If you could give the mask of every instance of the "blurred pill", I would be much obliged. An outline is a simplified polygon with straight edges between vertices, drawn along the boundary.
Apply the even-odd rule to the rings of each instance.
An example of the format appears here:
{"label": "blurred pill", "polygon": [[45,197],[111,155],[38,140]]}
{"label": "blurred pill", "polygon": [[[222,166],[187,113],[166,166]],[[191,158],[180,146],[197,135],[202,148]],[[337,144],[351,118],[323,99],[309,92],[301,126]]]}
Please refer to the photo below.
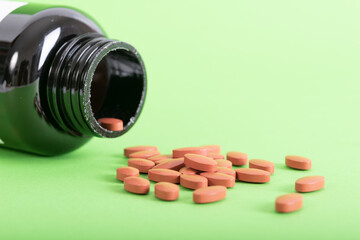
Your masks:
{"label": "blurred pill", "polygon": [[121,181],[125,181],[123,180],[127,177],[138,177],[139,175],[139,170],[137,168],[129,167],[119,167],[121,168],[117,168],[117,179]]}

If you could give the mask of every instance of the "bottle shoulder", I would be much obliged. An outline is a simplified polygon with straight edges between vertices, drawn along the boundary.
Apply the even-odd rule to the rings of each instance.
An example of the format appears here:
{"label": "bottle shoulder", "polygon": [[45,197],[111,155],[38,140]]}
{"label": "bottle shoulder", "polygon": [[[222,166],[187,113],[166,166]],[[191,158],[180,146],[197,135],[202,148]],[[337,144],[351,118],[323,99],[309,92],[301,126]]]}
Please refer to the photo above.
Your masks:
{"label": "bottle shoulder", "polygon": [[[56,50],[67,41],[72,38],[82,34],[91,32],[102,33],[102,31],[94,22],[75,10],[62,8],[50,8],[33,14],[13,13],[6,17],[0,23],[0,42],[2,51],[7,51],[0,54],[6,56],[1,64],[4,73],[0,77],[0,86],[10,88],[27,85],[39,79],[44,68],[46,69],[46,60],[55,54]],[[7,89],[1,89],[3,92]]]}

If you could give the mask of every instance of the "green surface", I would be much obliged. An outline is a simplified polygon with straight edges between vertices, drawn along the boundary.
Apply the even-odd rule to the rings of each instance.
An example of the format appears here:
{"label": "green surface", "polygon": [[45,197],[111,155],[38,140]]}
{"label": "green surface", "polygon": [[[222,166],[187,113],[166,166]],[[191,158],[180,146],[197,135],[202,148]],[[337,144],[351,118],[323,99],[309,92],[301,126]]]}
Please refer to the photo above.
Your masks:
{"label": "green surface", "polygon": [[[360,219],[359,197],[360,99],[360,29],[359,1],[206,1],[79,1],[62,0],[62,4],[77,7],[93,16],[105,29],[110,36],[133,44],[143,56],[148,72],[149,88],[145,108],[139,121],[129,133],[115,140],[95,139],[79,150],[67,155],[51,158],[44,158],[0,149],[0,239],[244,239],[355,239],[360,237],[359,225]],[[192,192],[181,188],[180,199],[173,203],[157,200],[154,196],[153,183],[148,196],[138,196],[124,192],[122,183],[115,180],[115,168],[126,165],[122,152],[125,146],[155,144],[164,153],[170,153],[172,148],[208,144],[221,144],[224,153],[231,150],[247,152],[250,158],[262,158],[275,162],[276,170],[270,183],[261,185],[241,183],[229,190],[226,200],[213,204],[197,205],[192,202]],[[294,192],[294,180],[307,175],[322,175],[326,177],[326,188],[318,192],[304,194],[304,206],[302,210],[289,214],[279,214],[274,212],[274,200],[279,195]],[[311,171],[296,171],[284,167],[284,156],[288,154],[304,155],[314,160]]]}

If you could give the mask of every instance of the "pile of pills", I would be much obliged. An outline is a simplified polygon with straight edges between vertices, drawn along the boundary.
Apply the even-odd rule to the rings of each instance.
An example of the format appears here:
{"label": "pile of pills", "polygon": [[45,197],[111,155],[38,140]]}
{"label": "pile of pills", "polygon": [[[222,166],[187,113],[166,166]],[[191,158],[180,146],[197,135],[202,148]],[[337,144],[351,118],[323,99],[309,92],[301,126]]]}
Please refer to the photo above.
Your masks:
{"label": "pile of pills", "polygon": [[[121,167],[117,169],[117,179],[124,182],[124,189],[129,192],[137,194],[148,194],[150,187],[150,180],[156,182],[155,187],[155,196],[161,200],[172,201],[178,199],[180,189],[177,184],[189,189],[193,189],[193,201],[200,204],[214,202],[224,199],[226,196],[227,188],[234,187],[236,180],[244,182],[257,183],[266,183],[270,181],[275,169],[274,163],[266,160],[258,159],[252,159],[248,161],[248,157],[246,153],[232,151],[226,154],[226,158],[221,153],[221,147],[218,145],[205,145],[207,146],[178,148],[173,150],[173,154],[161,154],[156,146],[139,146],[129,147],[124,149],[124,155],[129,158],[127,167]],[[321,176],[308,176],[296,180],[295,185],[295,190],[300,193],[294,193],[279,196],[275,201],[275,210],[283,213],[296,211],[303,207],[303,199],[301,193],[316,191],[323,188],[325,184],[325,178]],[[306,170],[311,169],[311,159],[299,156],[289,155],[285,157],[285,165],[295,169]],[[232,166],[243,166],[249,163],[249,168],[242,168],[232,169]],[[140,177],[140,173],[147,173],[148,179]]]}

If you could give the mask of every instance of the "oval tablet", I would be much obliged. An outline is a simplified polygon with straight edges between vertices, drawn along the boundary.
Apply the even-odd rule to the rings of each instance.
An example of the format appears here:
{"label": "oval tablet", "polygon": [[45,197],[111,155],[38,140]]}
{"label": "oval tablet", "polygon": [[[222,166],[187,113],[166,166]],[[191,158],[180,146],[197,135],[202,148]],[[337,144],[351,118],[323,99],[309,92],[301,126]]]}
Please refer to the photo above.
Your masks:
{"label": "oval tablet", "polygon": [[285,162],[288,167],[302,170],[306,170],[311,169],[311,160],[308,158],[300,156],[292,155],[287,155],[285,158]]}
{"label": "oval tablet", "polygon": [[129,192],[139,194],[146,194],[149,192],[150,184],[149,180],[139,177],[126,177],[124,180],[124,189]]}
{"label": "oval tablet", "polygon": [[172,159],[172,155],[168,154],[158,154],[160,155],[155,155],[151,157],[147,158],[147,159],[155,162],[157,161],[169,159]]}
{"label": "oval tablet", "polygon": [[217,162],[211,158],[204,156],[196,154],[185,154],[184,157],[184,162],[185,166],[201,171],[204,171],[215,172],[217,167]]}
{"label": "oval tablet", "polygon": [[157,182],[164,182],[179,183],[180,181],[180,177],[181,173],[178,172],[173,170],[167,169],[150,169],[148,172],[148,176],[149,180]]}
{"label": "oval tablet", "polygon": [[142,158],[146,159],[156,155],[159,155],[160,153],[159,151],[153,150],[151,151],[141,151],[129,154],[129,158]]}
{"label": "oval tablet", "polygon": [[231,161],[234,166],[242,166],[247,164],[248,160],[248,155],[245,153],[233,151],[227,153],[227,160]]}
{"label": "oval tablet", "polygon": [[141,173],[147,173],[149,169],[153,168],[155,165],[155,163],[149,160],[144,159],[140,158],[132,158],[128,159],[128,166],[131,167],[138,169]]}
{"label": "oval tablet", "polygon": [[184,167],[179,170],[179,171],[181,174],[194,175],[198,173],[198,170],[193,169],[188,167]]}
{"label": "oval tablet", "polygon": [[202,155],[206,156],[207,154],[207,149],[202,147],[184,147],[186,148],[182,148],[174,149],[173,152],[173,158],[177,158],[184,157],[185,154],[189,153]]}
{"label": "oval tablet", "polygon": [[119,119],[113,118],[99,118],[101,119],[97,119],[98,123],[104,128],[111,131],[122,131],[123,129],[123,121]]}
{"label": "oval tablet", "polygon": [[119,167],[121,168],[117,168],[117,179],[121,181],[125,181],[123,180],[127,177],[138,177],[139,175],[139,170],[137,168],[129,167]]}
{"label": "oval tablet", "polygon": [[292,212],[301,209],[303,204],[303,198],[301,194],[297,193],[290,193],[292,194],[288,194],[277,197],[275,203],[275,208],[277,212],[285,213],[290,212]]}
{"label": "oval tablet", "polygon": [[131,153],[142,151],[157,151],[158,149],[157,147],[153,146],[149,146],[143,145],[145,146],[138,146],[128,147],[124,149],[124,154],[127,158]]}
{"label": "oval tablet", "polygon": [[270,173],[266,171],[258,169],[250,168],[240,168],[235,170],[236,171],[237,179],[240,181],[256,183],[265,183],[270,181]]}
{"label": "oval tablet", "polygon": [[216,172],[221,173],[223,173],[234,177],[235,178],[236,178],[236,174],[235,170],[228,168],[221,167],[217,167],[217,168]]}
{"label": "oval tablet", "polygon": [[153,169],[169,169],[177,171],[184,167],[185,167],[184,162],[184,158],[177,158],[175,159],[161,160],[161,163],[157,164]]}
{"label": "oval tablet", "polygon": [[179,198],[179,186],[175,184],[167,182],[158,182],[160,183],[156,183],[154,189],[155,187],[155,196],[160,199],[162,200],[169,201],[173,201]]}
{"label": "oval tablet", "polygon": [[232,168],[232,162],[228,160],[222,159],[217,159],[219,160],[214,160],[217,162],[217,166],[220,167]]}
{"label": "oval tablet", "polygon": [[188,175],[184,174],[180,176],[180,185],[186,188],[192,189],[196,189],[203,188],[208,186],[208,180],[206,177],[198,175]]}
{"label": "oval tablet", "polygon": [[300,178],[296,180],[295,185],[295,190],[299,192],[309,192],[316,191],[322,189],[325,185],[325,178],[322,176],[309,176],[301,178]]}
{"label": "oval tablet", "polygon": [[194,191],[193,194],[193,201],[196,203],[206,203],[215,202],[224,199],[226,196],[226,187],[222,186],[211,186],[209,187],[201,188]]}
{"label": "oval tablet", "polygon": [[200,174],[200,175],[206,177],[208,180],[208,185],[211,186],[219,186],[230,187],[234,187],[235,185],[235,177],[222,173],[217,173],[219,172],[213,173],[205,172]]}
{"label": "oval tablet", "polygon": [[213,153],[208,153],[207,156],[213,158],[214,160],[221,159],[225,159],[225,156],[221,154]]}
{"label": "oval tablet", "polygon": [[254,168],[259,169],[270,172],[271,174],[274,173],[274,163],[266,160],[258,159],[251,159],[249,162],[249,168]]}
{"label": "oval tablet", "polygon": [[206,148],[208,153],[220,154],[221,152],[221,146],[219,145],[205,145],[200,147]]}

